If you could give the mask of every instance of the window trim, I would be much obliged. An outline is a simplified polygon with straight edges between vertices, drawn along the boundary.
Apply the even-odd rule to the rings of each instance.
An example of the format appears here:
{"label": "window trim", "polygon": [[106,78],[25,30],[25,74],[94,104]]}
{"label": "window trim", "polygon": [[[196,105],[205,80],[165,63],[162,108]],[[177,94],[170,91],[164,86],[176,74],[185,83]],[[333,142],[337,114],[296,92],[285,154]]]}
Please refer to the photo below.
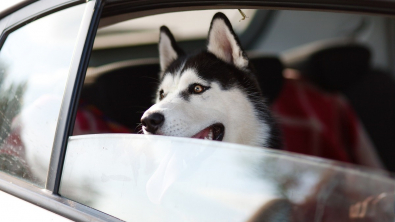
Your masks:
{"label": "window trim", "polygon": [[45,16],[61,10],[67,8],[86,2],[87,1],[81,0],[55,0],[51,1],[45,0],[37,1],[28,5],[13,13],[5,17],[0,19],[0,51],[8,35],[14,31],[28,24],[33,21]]}
{"label": "window trim", "polygon": [[[61,177],[67,144],[69,135],[72,135],[79,99],[89,62],[90,56],[92,50],[97,28],[100,20],[101,11],[104,5],[101,0],[96,0],[96,4],[94,6],[91,17],[84,16],[80,29],[80,31],[70,68],[67,82],[59,116],[54,141],[46,184],[46,188],[55,194],[58,195]],[[87,30],[86,34],[80,33],[83,29]]]}
{"label": "window trim", "polygon": [[280,10],[323,10],[337,12],[353,12],[392,16],[395,14],[395,2],[380,0],[361,1],[347,0],[340,1],[338,0],[280,0],[276,1],[264,0],[255,0],[239,1],[217,0],[212,1],[202,0],[197,0],[193,1],[183,0],[157,0],[135,1],[113,0],[105,0],[107,4],[102,13],[103,18],[115,16],[124,13],[138,12],[139,13],[150,10],[155,10],[159,13],[163,13],[170,8],[188,8],[199,9],[200,7],[207,8],[237,8],[241,6],[244,8],[254,8]]}
{"label": "window trim", "polygon": [[27,0],[16,4],[5,10],[0,13],[0,19],[1,19],[24,7],[28,5],[33,3],[34,2],[38,0]]}

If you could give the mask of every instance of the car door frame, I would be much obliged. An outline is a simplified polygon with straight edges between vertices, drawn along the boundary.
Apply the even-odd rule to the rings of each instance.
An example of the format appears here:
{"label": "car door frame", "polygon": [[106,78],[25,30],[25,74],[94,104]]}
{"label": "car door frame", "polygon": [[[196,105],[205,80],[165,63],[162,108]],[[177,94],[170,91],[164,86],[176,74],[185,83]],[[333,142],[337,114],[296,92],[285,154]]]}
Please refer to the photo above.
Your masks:
{"label": "car door frame", "polygon": [[92,1],[92,0],[43,0],[39,1],[30,1],[19,4],[12,8],[1,14],[0,21],[0,50],[8,35],[19,28],[39,18],[79,4],[86,4],[86,8],[82,19],[78,37],[69,71],[69,75],[64,94],[58,121],[51,157],[49,170],[45,190],[0,171],[0,190],[12,195],[18,198],[36,205],[69,219],[77,221],[123,221],[109,215],[58,195],[59,184],[63,161],[62,161],[65,149],[68,134],[74,118],[72,110],[75,108],[83,82],[88,64],[91,50],[96,32],[103,4],[101,0]]}

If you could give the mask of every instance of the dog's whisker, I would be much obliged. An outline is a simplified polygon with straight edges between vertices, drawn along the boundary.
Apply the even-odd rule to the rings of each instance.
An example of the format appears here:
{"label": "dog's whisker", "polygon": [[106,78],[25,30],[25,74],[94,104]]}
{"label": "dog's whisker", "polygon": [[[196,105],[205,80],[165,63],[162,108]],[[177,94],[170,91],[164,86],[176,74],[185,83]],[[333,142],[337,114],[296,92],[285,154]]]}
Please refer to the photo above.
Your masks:
{"label": "dog's whisker", "polygon": [[151,80],[155,80],[155,83],[160,83],[159,79],[152,77],[147,76],[143,76],[140,78],[150,79]]}

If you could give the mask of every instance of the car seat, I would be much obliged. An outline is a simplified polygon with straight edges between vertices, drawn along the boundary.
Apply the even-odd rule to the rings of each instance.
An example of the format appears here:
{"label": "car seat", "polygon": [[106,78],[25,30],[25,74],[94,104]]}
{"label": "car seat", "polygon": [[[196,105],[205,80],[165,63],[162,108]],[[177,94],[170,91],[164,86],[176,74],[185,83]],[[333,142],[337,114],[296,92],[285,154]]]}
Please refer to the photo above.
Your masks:
{"label": "car seat", "polygon": [[389,74],[382,71],[376,70],[371,67],[371,55],[370,51],[365,45],[355,44],[343,44],[319,47],[287,63],[287,67],[296,69],[300,71],[303,77],[307,79],[317,86],[329,92],[339,92],[345,95],[356,112],[362,122],[374,144],[380,157],[387,169],[395,172],[395,163],[393,160],[395,156],[395,81]]}
{"label": "car seat", "polygon": [[81,95],[81,101],[84,101],[96,107],[108,118],[130,129],[135,133],[138,131],[137,127],[143,112],[153,104],[154,95],[158,82],[159,65],[157,60],[144,59],[146,60],[134,60],[115,63],[92,69],[88,71],[86,80]]}

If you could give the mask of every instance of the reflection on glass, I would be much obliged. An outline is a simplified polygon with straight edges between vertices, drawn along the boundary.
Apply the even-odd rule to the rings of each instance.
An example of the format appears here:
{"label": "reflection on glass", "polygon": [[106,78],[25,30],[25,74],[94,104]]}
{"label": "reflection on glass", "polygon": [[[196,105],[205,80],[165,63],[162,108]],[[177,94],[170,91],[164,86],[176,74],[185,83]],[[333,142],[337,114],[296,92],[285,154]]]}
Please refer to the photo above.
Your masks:
{"label": "reflection on glass", "polygon": [[39,186],[44,186],[46,179],[55,131],[70,64],[84,10],[84,5],[78,5],[44,17],[24,26],[9,34],[0,52],[0,170],[29,181]]}
{"label": "reflection on glass", "polygon": [[120,134],[101,134],[70,137],[67,150],[60,190],[61,195],[127,221],[318,221],[394,221],[394,181],[387,173],[315,158],[267,149],[220,142],[159,136]]}

